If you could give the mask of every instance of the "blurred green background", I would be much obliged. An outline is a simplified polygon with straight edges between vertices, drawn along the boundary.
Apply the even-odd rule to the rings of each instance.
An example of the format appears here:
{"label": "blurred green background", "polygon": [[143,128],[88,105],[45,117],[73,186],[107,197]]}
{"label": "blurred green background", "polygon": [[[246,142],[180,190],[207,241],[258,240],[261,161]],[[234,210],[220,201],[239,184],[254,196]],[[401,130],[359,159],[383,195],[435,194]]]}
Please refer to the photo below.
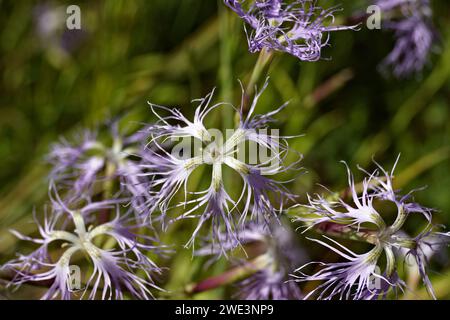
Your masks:
{"label": "blurred green background", "polygon": [[[34,207],[38,209],[46,202],[48,166],[44,159],[51,143],[84,127],[92,128],[108,119],[122,117],[123,126],[137,126],[137,122],[153,121],[147,102],[179,107],[187,114],[193,114],[191,99],[201,97],[217,86],[217,99],[239,104],[240,89],[237,79],[247,82],[258,55],[249,53],[241,20],[218,0],[17,1],[0,1],[0,263],[11,257],[21,245],[8,232],[9,227],[32,231],[31,214]],[[396,172],[397,186],[407,191],[424,185],[428,188],[415,194],[415,199],[424,205],[438,209],[435,222],[450,226],[450,1],[437,0],[433,2],[435,24],[439,32],[439,40],[427,66],[421,74],[402,80],[381,76],[376,67],[392,48],[394,41],[392,32],[362,29],[358,32],[341,32],[332,34],[331,46],[324,49],[323,56],[332,58],[314,63],[301,62],[292,56],[277,54],[270,68],[270,84],[257,109],[258,113],[265,112],[289,100],[290,104],[279,116],[275,126],[285,135],[306,134],[291,141],[291,147],[305,154],[303,165],[309,171],[290,186],[297,193],[314,192],[318,182],[339,191],[346,186],[346,172],[339,161],[345,159],[353,169],[357,163],[369,169],[373,169],[372,156],[387,168],[391,167],[400,152],[401,156]],[[170,262],[171,271],[166,283],[172,289],[209,274],[216,274],[225,268],[225,261],[206,271],[201,269],[202,260],[191,260],[191,251],[181,249]],[[450,298],[450,266],[445,257],[432,276],[440,298]],[[81,7],[81,31],[65,30],[66,7],[75,3]],[[367,1],[327,1],[328,5],[340,2],[344,9],[339,22],[367,6]],[[218,290],[199,297],[223,298],[223,291]],[[233,123],[232,115],[224,115],[221,120],[225,127]],[[420,227],[411,225],[412,233]]]}

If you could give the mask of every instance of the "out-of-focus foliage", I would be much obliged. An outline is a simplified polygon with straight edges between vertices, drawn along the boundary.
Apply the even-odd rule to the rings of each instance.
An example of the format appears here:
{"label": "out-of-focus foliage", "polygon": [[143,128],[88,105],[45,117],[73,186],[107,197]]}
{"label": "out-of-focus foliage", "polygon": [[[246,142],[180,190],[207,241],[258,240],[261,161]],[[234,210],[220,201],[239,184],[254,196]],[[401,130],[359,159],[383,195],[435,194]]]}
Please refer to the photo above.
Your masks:
{"label": "out-of-focus foliage", "polygon": [[[248,80],[258,54],[249,54],[241,21],[219,1],[205,0],[153,0],[77,1],[82,13],[82,31],[65,30],[66,7],[74,1],[0,1],[0,264],[13,255],[21,245],[8,231],[12,227],[26,233],[34,231],[31,215],[33,208],[40,210],[46,200],[49,167],[44,161],[49,145],[62,135],[69,137],[83,127],[92,128],[108,119],[122,118],[122,127],[137,127],[140,123],[154,120],[146,102],[180,107],[187,114],[192,114],[191,99],[203,96],[217,85],[218,98],[238,105],[240,97],[239,79]],[[393,46],[393,36],[389,31],[369,30],[363,26],[359,32],[341,32],[332,35],[331,46],[324,49],[324,56],[333,58],[315,63],[306,63],[288,55],[276,55],[270,69],[271,82],[259,105],[258,112],[266,112],[288,100],[290,104],[279,116],[276,126],[286,135],[306,134],[291,141],[291,147],[304,154],[303,166],[309,171],[291,184],[292,190],[301,195],[316,190],[319,183],[340,191],[346,184],[345,170],[338,160],[345,160],[352,166],[359,164],[371,169],[373,156],[388,169],[400,152],[402,157],[396,170],[398,187],[406,190],[427,185],[425,190],[415,193],[416,200],[426,206],[438,209],[435,222],[450,226],[450,2],[437,0],[433,2],[435,24],[439,31],[439,43],[431,57],[430,63],[421,74],[406,80],[399,80],[381,75],[376,68]],[[159,263],[170,268],[163,278],[163,287],[173,291],[172,298],[184,297],[180,290],[187,284],[220,272],[228,266],[223,259],[207,270],[203,266],[207,258],[192,259],[190,250],[179,249],[174,256]],[[431,276],[439,298],[450,298],[450,263],[444,255],[431,266],[441,274]],[[187,222],[174,226],[162,237],[165,243],[182,244],[193,227]],[[353,1],[341,0],[344,10],[340,19],[367,8],[367,1]],[[198,295],[194,298],[224,298],[230,296],[223,288]],[[27,287],[19,292],[21,297],[38,297],[40,288]],[[225,113],[217,119],[217,125],[229,126],[233,124],[233,115]],[[416,233],[423,225],[419,222],[408,226],[412,235]],[[334,90],[317,101],[319,94],[324,92],[324,86]],[[419,282],[415,296],[426,298]]]}

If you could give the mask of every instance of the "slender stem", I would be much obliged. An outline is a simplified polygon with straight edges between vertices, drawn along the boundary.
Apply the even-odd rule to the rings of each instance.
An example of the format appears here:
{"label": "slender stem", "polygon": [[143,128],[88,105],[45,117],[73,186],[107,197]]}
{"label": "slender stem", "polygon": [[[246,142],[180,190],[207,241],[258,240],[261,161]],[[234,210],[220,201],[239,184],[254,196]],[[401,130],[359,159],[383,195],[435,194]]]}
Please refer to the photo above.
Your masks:
{"label": "slender stem", "polygon": [[248,110],[250,103],[250,97],[253,95],[255,87],[262,75],[266,73],[273,59],[273,51],[263,48],[260,53],[254,67],[249,81],[246,87],[244,95],[244,99],[242,108],[244,113],[248,112]]}
{"label": "slender stem", "polygon": [[[220,83],[220,89],[221,101],[231,102],[233,99],[233,81],[232,63],[234,36],[232,22],[233,20],[229,11],[225,6],[219,4],[220,35],[220,67],[219,71]],[[221,108],[221,124],[225,139],[226,129],[232,129],[234,125],[234,110],[230,107]],[[236,182],[229,174],[224,174],[222,178],[225,186],[231,190],[237,190]]]}
{"label": "slender stem", "polygon": [[376,231],[370,230],[363,228],[356,229],[353,227],[348,226],[330,222],[323,222],[315,226],[315,230],[320,233],[335,237],[357,241],[364,242],[372,244],[377,244],[378,242],[377,238]]}
{"label": "slender stem", "polygon": [[304,102],[305,108],[311,108],[315,106],[320,102],[345,85],[349,81],[354,77],[354,73],[352,69],[348,68],[342,70],[334,75],[316,88],[312,93],[305,97]]}
{"label": "slender stem", "polygon": [[219,275],[208,278],[198,283],[191,284],[186,287],[185,292],[190,295],[214,289],[228,284],[233,283],[241,279],[249,276],[261,270],[267,266],[268,261],[265,255],[263,254],[254,259],[247,262],[243,264],[233,268]]}
{"label": "slender stem", "polygon": [[[220,30],[220,68],[219,70],[221,101],[232,101],[232,52],[233,34],[230,21],[230,16],[228,10],[223,6],[219,6]],[[233,124],[233,112],[232,108],[222,108],[222,129],[232,128]]]}

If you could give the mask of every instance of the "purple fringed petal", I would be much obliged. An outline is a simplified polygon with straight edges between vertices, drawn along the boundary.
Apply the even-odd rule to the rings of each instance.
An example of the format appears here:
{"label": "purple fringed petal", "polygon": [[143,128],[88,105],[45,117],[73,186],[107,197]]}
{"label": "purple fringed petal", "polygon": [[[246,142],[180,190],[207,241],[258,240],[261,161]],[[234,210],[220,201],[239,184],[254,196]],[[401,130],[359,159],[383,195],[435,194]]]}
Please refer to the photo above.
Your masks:
{"label": "purple fringed petal", "polygon": [[[97,203],[92,203],[78,210],[70,210],[63,204],[59,203],[58,208],[45,218],[43,226],[38,226],[43,239],[34,239],[18,235],[22,239],[41,244],[39,248],[27,256],[21,255],[16,259],[9,262],[4,267],[15,273],[10,285],[20,285],[27,282],[39,282],[46,281],[52,283],[42,299],[70,299],[74,297],[72,293],[71,258],[78,251],[84,252],[94,266],[94,269],[84,288],[75,288],[83,294],[77,298],[83,298],[89,290],[88,298],[117,299],[122,299],[124,291],[139,299],[145,299],[154,298],[150,290],[159,289],[152,280],[152,275],[162,272],[156,265],[145,253],[149,251],[158,253],[163,249],[155,244],[157,240],[148,236],[142,236],[132,233],[134,228],[143,228],[142,223],[130,225],[132,219],[128,218],[129,214],[121,216],[118,206],[116,209],[116,218],[109,222],[92,227],[87,228],[85,216],[94,211],[111,210],[111,202],[105,201]],[[64,249],[56,263],[52,263],[47,253],[49,244],[55,241],[62,241]],[[94,244],[94,239],[99,236],[107,236],[113,238],[117,245],[107,251]],[[58,222],[64,215],[69,217],[74,229],[70,230],[63,230]],[[55,201],[61,201],[58,195]],[[143,275],[137,275],[138,270]],[[69,223],[62,223],[67,227]]]}
{"label": "purple fringed petal", "polygon": [[[254,273],[242,281],[238,283],[237,287],[238,291],[236,296],[242,299],[261,300],[265,300],[269,299],[276,300],[301,299],[302,295],[297,284],[287,278],[288,273],[299,263],[306,261],[304,251],[298,245],[294,236],[290,229],[281,224],[282,222],[274,219],[268,224],[262,222],[258,223],[254,221],[247,223],[238,233],[238,238],[239,242],[227,240],[222,244],[211,242],[195,252],[197,256],[211,255],[217,258],[235,248],[238,244],[245,245],[257,244],[260,251],[257,257],[253,259],[253,265],[257,268]],[[237,263],[248,263],[239,259]],[[225,240],[226,236],[219,236]]]}
{"label": "purple fringed petal", "polygon": [[[430,295],[435,297],[431,284],[426,271],[427,257],[426,251],[430,252],[436,251],[438,246],[450,242],[450,234],[426,231],[414,238],[405,235],[401,229],[411,213],[418,213],[424,216],[428,223],[427,231],[432,222],[432,210],[411,201],[411,192],[406,195],[400,195],[398,191],[393,188],[394,171],[398,158],[392,170],[388,172],[375,162],[378,168],[374,172],[370,173],[360,168],[367,176],[359,186],[362,190],[357,190],[353,177],[348,168],[349,182],[349,190],[346,195],[350,196],[353,204],[349,205],[345,199],[340,199],[335,195],[324,197],[319,195],[315,198],[308,197],[309,204],[304,206],[307,210],[307,215],[300,214],[299,220],[307,223],[308,229],[312,227],[325,222],[348,228],[347,232],[357,234],[361,230],[359,225],[370,223],[376,228],[368,228],[356,237],[376,245],[373,250],[363,254],[356,254],[337,242],[327,237],[336,246],[317,240],[312,240],[336,252],[348,262],[328,263],[321,263],[323,269],[311,276],[301,274],[298,281],[324,281],[321,285],[307,296],[320,292],[319,297],[326,299],[336,297],[347,299],[376,299],[385,297],[389,290],[397,291],[404,289],[405,285],[396,272],[398,255],[401,254],[414,257],[420,274]],[[372,206],[375,200],[395,203],[397,210],[397,217],[391,225],[387,226],[378,211]],[[385,272],[375,273],[379,258],[384,250],[387,262]],[[369,287],[371,277],[378,279],[378,287]]]}
{"label": "purple fringed petal", "polygon": [[265,269],[256,273],[242,281],[238,284],[239,290],[238,297],[247,300],[299,300],[303,297],[299,288],[296,283],[287,279],[286,274],[279,272],[275,272]]}
{"label": "purple fringed petal", "polygon": [[[230,135],[221,134],[219,130],[207,130],[203,124],[205,116],[214,108],[225,106],[226,103],[211,104],[213,92],[198,100],[199,104],[195,111],[194,120],[190,121],[179,111],[160,106],[151,105],[169,113],[165,118],[155,112],[159,120],[156,124],[149,126],[149,140],[146,150],[142,152],[141,170],[148,181],[147,187],[151,198],[146,203],[146,216],[151,217],[156,210],[164,218],[172,209],[183,208],[184,213],[170,220],[171,222],[187,218],[197,218],[198,223],[187,245],[193,245],[202,228],[206,223],[211,226],[211,238],[225,247],[231,244],[238,246],[237,236],[242,225],[249,220],[268,220],[277,214],[287,200],[293,198],[281,183],[267,177],[294,168],[298,161],[292,165],[286,166],[283,161],[288,151],[287,138],[269,133],[267,126],[273,121],[272,116],[282,109],[284,105],[277,110],[264,115],[254,115],[255,108],[262,93],[267,86],[267,80],[261,91],[256,92],[248,113],[244,116],[242,104],[240,112],[241,116],[239,127]],[[187,188],[187,183],[193,171],[200,166],[212,168],[211,183],[207,189],[190,192]],[[227,166],[239,173],[243,181],[243,187],[237,199],[232,198],[223,182],[222,166]],[[246,164],[247,159],[238,160],[240,148],[247,142],[257,146],[255,164]],[[174,145],[169,141],[183,137],[183,145]],[[262,160],[261,149],[265,152],[268,159]],[[192,141],[196,149],[191,152]],[[175,199],[181,201],[174,204]]]}
{"label": "purple fringed petal", "polygon": [[399,78],[405,77],[421,71],[429,60],[429,55],[436,38],[436,33],[432,24],[432,11],[428,0],[379,0],[375,3],[380,7],[383,12],[387,12],[398,9],[401,15],[401,19],[392,20],[390,19],[384,22],[384,27],[394,31],[396,40],[395,46],[389,54],[381,64],[381,68],[391,67],[395,76]]}
{"label": "purple fringed petal", "polygon": [[[132,205],[137,212],[142,211],[143,207],[149,196],[142,177],[142,169],[139,165],[139,161],[133,158],[140,158],[138,141],[145,133],[139,132],[130,136],[120,136],[116,122],[109,127],[111,143],[105,144],[97,138],[95,134],[86,131],[77,140],[77,144],[72,145],[63,139],[61,143],[54,145],[48,157],[53,169],[50,178],[61,189],[66,189],[65,203],[76,203],[82,200],[89,201],[94,195],[94,183],[116,178],[121,181],[121,196],[126,197],[133,197]],[[132,154],[136,150],[137,154]]]}
{"label": "purple fringed petal", "polygon": [[187,218],[197,209],[204,206],[205,208],[199,217],[199,221],[190,239],[186,245],[186,247],[194,247],[195,239],[200,230],[205,222],[209,220],[211,224],[211,238],[218,243],[222,251],[227,247],[222,244],[228,244],[232,246],[237,246],[239,242],[236,232],[235,218],[233,217],[233,213],[230,209],[234,208],[236,204],[226,192],[221,184],[217,189],[211,186],[204,195],[193,201],[195,203],[195,207],[181,216],[181,218]]}
{"label": "purple fringed petal", "polygon": [[375,300],[386,299],[388,293],[392,290],[397,294],[399,292],[404,292],[406,287],[406,283],[401,279],[399,277],[397,272],[393,272],[390,276],[384,275],[376,279],[378,282],[378,286],[371,288],[367,288],[362,292],[361,297],[360,295],[361,300]]}
{"label": "purple fringed petal", "polygon": [[224,3],[230,8],[254,30],[247,34],[250,52],[259,51],[264,48],[285,52],[295,56],[301,60],[306,61],[318,61],[321,57],[321,49],[329,44],[329,32],[345,30],[356,30],[358,26],[325,26],[327,20],[332,23],[334,22],[334,13],[340,10],[337,6],[328,9],[324,9],[317,6],[315,0],[298,0],[291,2],[276,0],[265,1],[257,0],[252,3],[247,12],[243,9],[242,5],[244,1],[230,0],[224,0]]}
{"label": "purple fringed petal", "polygon": [[428,259],[435,253],[439,251],[443,247],[450,245],[450,232],[445,233],[429,230],[419,234],[414,240],[417,245],[413,248],[407,251],[406,256],[412,256],[415,260],[417,264],[418,269],[423,282],[430,296],[434,299],[436,299],[436,295],[433,288],[427,272]]}
{"label": "purple fringed petal", "polygon": [[334,246],[320,240],[314,239],[309,239],[326,247],[347,260],[346,262],[328,263],[317,263],[322,266],[321,270],[312,275],[306,275],[301,270],[307,266],[315,263],[309,263],[296,270],[300,275],[294,275],[295,280],[299,282],[308,281],[323,281],[320,285],[306,296],[305,299],[317,294],[317,299],[323,299],[327,300],[336,297],[343,299],[352,299],[359,300],[366,296],[368,290],[372,291],[371,287],[374,280],[380,278],[385,279],[380,273],[377,273],[377,261],[384,249],[380,246],[376,246],[369,252],[362,254],[356,254],[330,238],[323,236],[331,242]]}
{"label": "purple fringed petal", "polygon": [[160,154],[150,150],[146,154],[141,164],[141,168],[147,172],[142,175],[147,176],[149,181],[147,187],[151,196],[147,203],[146,216],[150,217],[155,210],[159,209],[164,218],[170,206],[172,199],[182,187],[186,190],[186,184],[191,173],[202,163],[200,158],[192,158],[185,160],[179,159],[162,149]]}
{"label": "purple fringed petal", "polygon": [[[411,201],[411,192],[405,195],[400,195],[393,187],[394,171],[398,158],[390,173],[388,172],[375,162],[378,168],[375,172],[370,173],[361,168],[358,168],[368,175],[362,180],[362,190],[359,194],[355,187],[354,177],[347,166],[349,186],[349,193],[352,199],[353,205],[348,204],[344,199],[339,199],[325,198],[319,195],[315,197],[308,196],[309,204],[304,206],[313,216],[299,217],[298,220],[310,223],[314,225],[324,222],[335,222],[339,223],[348,222],[349,225],[355,225],[359,226],[363,223],[371,223],[377,226],[378,230],[383,230],[386,226],[379,212],[374,208],[373,203],[375,200],[388,201],[394,203],[397,207],[398,215],[414,213],[420,213],[429,221],[431,221],[432,210]],[[400,226],[396,226],[397,230]]]}

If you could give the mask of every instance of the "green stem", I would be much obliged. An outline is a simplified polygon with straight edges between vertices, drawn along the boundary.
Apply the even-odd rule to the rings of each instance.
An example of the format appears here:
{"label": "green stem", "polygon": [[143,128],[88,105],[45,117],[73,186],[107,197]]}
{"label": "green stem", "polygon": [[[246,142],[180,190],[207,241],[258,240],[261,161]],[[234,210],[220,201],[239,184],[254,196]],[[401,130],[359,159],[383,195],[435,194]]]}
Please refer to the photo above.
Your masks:
{"label": "green stem", "polygon": [[[219,75],[220,79],[221,101],[231,101],[232,99],[232,66],[232,29],[230,26],[230,16],[228,10],[223,6],[219,6],[220,34],[220,64]],[[233,124],[233,108],[222,108],[222,125],[223,129],[232,128]]]}
{"label": "green stem", "polygon": [[254,67],[249,81],[246,87],[244,94],[244,99],[242,108],[244,113],[248,112],[248,109],[250,105],[250,98],[254,93],[255,86],[258,82],[263,74],[265,74],[267,71],[273,58],[273,51],[263,48],[260,53]]}

